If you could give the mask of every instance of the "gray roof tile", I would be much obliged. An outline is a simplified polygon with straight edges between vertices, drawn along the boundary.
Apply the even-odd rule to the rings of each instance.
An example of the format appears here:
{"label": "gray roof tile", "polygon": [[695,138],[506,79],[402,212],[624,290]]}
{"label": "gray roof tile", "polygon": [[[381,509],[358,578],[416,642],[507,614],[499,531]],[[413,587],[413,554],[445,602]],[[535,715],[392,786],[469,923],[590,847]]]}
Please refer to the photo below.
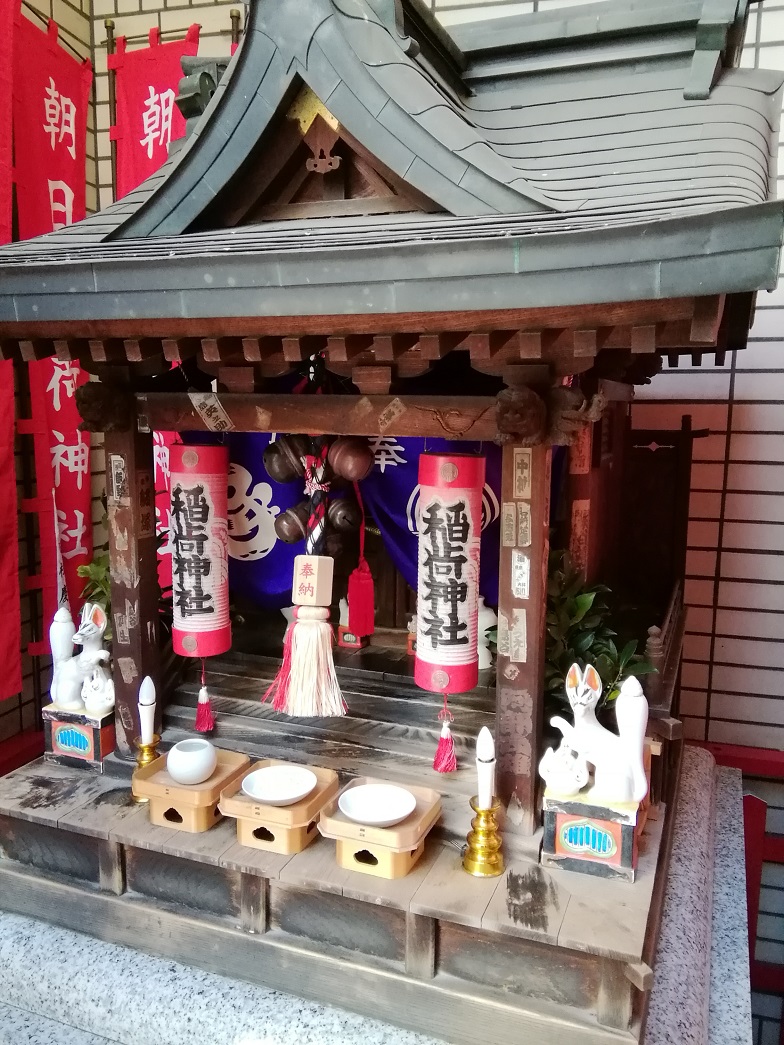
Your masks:
{"label": "gray roof tile", "polygon": [[[542,303],[565,297],[565,287],[539,288],[540,272],[573,267],[575,245],[590,241],[595,264],[585,265],[580,286],[587,302],[608,287],[607,271],[621,242],[628,262],[622,293],[659,297],[670,278],[701,285],[696,266],[706,243],[722,260],[704,274],[705,286],[725,277],[732,286],[770,280],[771,260],[780,243],[781,210],[767,208],[783,75],[723,68],[735,57],[727,43],[746,7],[737,0],[608,0],[573,10],[500,18],[451,30],[461,53],[421,10],[402,0],[409,33],[416,27],[423,48],[418,58],[406,53],[394,24],[386,25],[369,0],[259,0],[251,7],[246,36],[196,131],[153,177],[109,209],[61,232],[0,251],[0,315],[72,314],[78,292],[112,315],[170,314],[209,315],[209,309],[246,309],[254,294],[266,315],[290,302],[301,269],[310,280],[306,308],[328,308],[339,288],[341,308],[411,308],[440,277],[487,280],[485,305],[543,294]],[[401,216],[280,224],[184,236],[245,163],[298,84],[307,83],[347,130],[384,164],[437,204],[445,213],[411,220]],[[713,59],[718,54],[718,75],[699,99],[685,97]],[[635,229],[643,227],[650,255],[636,257]],[[374,283],[363,282],[368,250],[376,250]],[[719,245],[725,227],[742,229],[735,243]],[[763,211],[777,219],[754,243]],[[393,253],[413,237],[413,261]],[[149,286],[151,262],[160,262],[157,285]],[[507,236],[526,250],[503,248]]]}

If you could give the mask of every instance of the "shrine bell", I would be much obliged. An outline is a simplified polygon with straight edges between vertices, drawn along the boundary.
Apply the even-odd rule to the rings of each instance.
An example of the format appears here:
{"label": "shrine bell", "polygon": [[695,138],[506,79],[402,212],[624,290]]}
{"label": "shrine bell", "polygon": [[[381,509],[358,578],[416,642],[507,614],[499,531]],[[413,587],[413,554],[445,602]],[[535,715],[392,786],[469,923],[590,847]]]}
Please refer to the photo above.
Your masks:
{"label": "shrine bell", "polygon": [[446,694],[466,692],[474,688],[478,680],[478,600],[482,501],[485,478],[485,458],[477,455],[422,453],[419,460],[417,645],[415,665],[415,682],[426,690]]}

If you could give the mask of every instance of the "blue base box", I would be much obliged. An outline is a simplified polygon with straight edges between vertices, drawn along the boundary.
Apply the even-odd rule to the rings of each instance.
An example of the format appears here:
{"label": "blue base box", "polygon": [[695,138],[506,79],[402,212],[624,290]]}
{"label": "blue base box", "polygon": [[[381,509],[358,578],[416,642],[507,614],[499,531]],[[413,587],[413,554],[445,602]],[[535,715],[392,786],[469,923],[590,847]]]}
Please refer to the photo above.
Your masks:
{"label": "blue base box", "polygon": [[84,711],[79,712],[62,710],[52,704],[42,709],[45,738],[44,760],[58,764],[80,768],[87,768],[103,772],[103,759],[115,749],[115,726],[113,710],[100,717],[90,715]]}

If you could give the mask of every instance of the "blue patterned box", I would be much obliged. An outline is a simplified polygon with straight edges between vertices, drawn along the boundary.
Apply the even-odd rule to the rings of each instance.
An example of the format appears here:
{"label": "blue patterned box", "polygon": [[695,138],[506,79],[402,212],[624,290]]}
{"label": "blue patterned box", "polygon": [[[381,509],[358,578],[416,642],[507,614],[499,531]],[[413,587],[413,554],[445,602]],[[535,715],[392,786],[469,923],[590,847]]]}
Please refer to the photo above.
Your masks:
{"label": "blue patterned box", "polygon": [[94,717],[84,711],[78,712],[62,710],[51,704],[42,709],[45,737],[45,760],[64,765],[90,768],[102,772],[104,758],[115,749],[114,711],[100,717]]}

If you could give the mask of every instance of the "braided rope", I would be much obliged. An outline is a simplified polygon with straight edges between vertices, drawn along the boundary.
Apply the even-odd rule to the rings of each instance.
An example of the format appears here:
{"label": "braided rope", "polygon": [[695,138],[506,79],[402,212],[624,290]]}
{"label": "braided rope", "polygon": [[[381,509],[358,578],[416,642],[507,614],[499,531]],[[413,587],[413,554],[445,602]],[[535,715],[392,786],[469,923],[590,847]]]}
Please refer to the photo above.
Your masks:
{"label": "braided rope", "polygon": [[305,492],[310,498],[310,512],[307,525],[306,546],[306,554],[324,555],[326,538],[326,507],[329,485],[325,480],[329,445],[325,437],[317,437],[314,441],[312,455],[308,455],[305,460]]}

